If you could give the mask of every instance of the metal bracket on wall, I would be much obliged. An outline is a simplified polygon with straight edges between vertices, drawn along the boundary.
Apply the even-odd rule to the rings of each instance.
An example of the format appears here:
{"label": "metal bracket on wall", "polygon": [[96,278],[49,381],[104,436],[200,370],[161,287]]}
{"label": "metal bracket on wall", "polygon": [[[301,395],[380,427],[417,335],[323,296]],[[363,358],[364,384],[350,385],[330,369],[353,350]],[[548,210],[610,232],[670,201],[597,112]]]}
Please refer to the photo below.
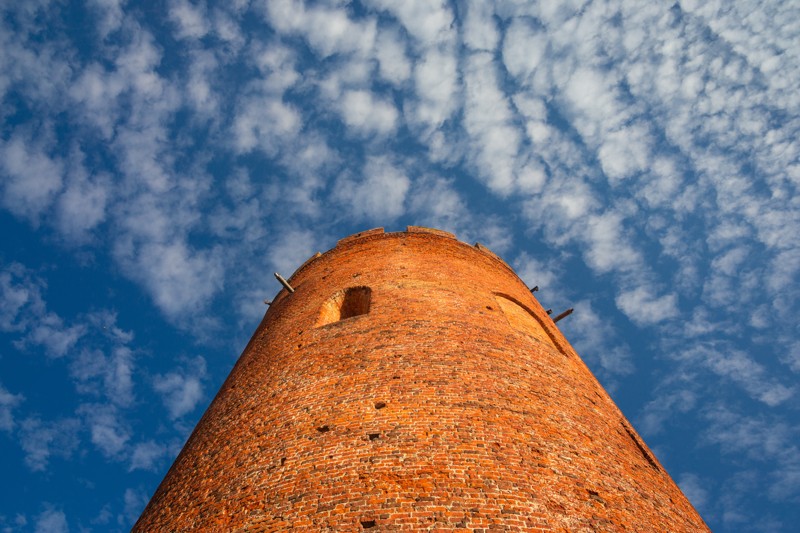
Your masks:
{"label": "metal bracket on wall", "polygon": [[553,319],[554,323],[568,316],[573,313],[574,309],[573,308],[569,308],[563,312],[558,315]]}
{"label": "metal bracket on wall", "polygon": [[294,293],[295,291],[285,278],[284,278],[277,272],[273,274],[276,278],[290,293]]}

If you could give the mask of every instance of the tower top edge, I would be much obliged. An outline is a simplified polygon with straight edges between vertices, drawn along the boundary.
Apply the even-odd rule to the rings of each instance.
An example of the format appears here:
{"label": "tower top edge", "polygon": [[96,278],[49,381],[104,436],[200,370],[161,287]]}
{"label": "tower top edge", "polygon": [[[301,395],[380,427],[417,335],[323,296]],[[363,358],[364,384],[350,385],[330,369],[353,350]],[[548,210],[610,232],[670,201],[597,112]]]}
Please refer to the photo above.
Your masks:
{"label": "tower top edge", "polygon": [[471,248],[494,261],[515,275],[515,270],[499,256],[484,245],[478,242],[471,245],[458,239],[455,234],[439,229],[421,226],[407,226],[405,231],[387,232],[381,227],[358,232],[338,240],[336,246],[323,253],[317,252],[300,265],[289,278],[290,281],[318,259],[339,250],[374,240],[400,238],[412,235],[432,239],[439,239],[443,241]]}

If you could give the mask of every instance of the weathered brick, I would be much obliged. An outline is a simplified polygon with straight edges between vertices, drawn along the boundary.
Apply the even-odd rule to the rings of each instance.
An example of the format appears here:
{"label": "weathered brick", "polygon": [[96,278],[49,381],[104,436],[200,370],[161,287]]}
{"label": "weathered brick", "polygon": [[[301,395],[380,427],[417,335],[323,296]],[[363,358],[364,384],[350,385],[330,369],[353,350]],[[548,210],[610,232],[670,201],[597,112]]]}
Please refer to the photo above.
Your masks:
{"label": "weathered brick", "polygon": [[506,263],[482,246],[472,247],[436,230],[410,227],[408,232],[384,233],[380,228],[343,239],[332,250],[310,259],[290,277],[295,294],[280,291],[231,373],[135,526],[133,531],[282,531],[291,528],[336,531],[386,530],[479,531],[708,531],[707,527],[523,283]]}

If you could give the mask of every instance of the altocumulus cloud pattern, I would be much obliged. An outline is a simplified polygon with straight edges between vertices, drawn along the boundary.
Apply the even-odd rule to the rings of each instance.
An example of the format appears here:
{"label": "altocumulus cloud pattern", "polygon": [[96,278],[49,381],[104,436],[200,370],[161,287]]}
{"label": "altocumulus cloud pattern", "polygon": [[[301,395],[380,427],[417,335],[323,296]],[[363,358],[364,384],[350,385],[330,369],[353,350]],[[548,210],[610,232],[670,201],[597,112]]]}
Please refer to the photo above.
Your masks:
{"label": "altocumulus cloud pattern", "polygon": [[587,2],[386,0],[246,1],[32,0],[0,3],[0,222],[0,444],[4,480],[0,487],[0,531],[127,531],[141,511],[264,312],[263,300],[279,290],[270,273],[290,273],[314,252],[332,247],[337,238],[375,226],[426,225],[452,231],[463,241],[480,241],[505,258],[555,312],[574,305],[576,312],[559,325],[715,532],[793,531],[800,518],[800,416],[798,412],[800,239],[800,5],[778,1]]}

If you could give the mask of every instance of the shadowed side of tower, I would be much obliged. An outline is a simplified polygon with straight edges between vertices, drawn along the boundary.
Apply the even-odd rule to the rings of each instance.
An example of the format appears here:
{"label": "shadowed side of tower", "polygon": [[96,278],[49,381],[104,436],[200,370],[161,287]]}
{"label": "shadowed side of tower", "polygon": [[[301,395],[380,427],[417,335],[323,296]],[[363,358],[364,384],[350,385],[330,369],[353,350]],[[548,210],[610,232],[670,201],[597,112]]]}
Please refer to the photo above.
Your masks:
{"label": "shadowed side of tower", "polygon": [[407,232],[391,233],[375,230],[345,238],[333,249],[308,261],[288,280],[295,292],[281,290],[231,373],[139,519],[133,531],[279,531],[294,527],[316,530],[405,529],[486,529],[502,526],[508,530],[553,531],[709,531],[705,524],[511,268],[484,247],[463,244],[444,232],[411,227]]}

